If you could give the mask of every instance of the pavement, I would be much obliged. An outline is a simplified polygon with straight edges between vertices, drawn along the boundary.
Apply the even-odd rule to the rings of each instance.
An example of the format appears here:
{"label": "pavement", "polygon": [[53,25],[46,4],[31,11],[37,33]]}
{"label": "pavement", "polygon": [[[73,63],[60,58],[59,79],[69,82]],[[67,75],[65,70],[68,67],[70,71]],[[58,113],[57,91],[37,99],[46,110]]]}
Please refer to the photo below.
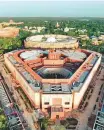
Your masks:
{"label": "pavement", "polygon": [[90,116],[93,110],[94,105],[96,104],[96,100],[98,96],[99,90],[100,92],[100,88],[102,84],[103,82],[104,84],[104,81],[101,80],[102,77],[103,79],[104,72],[104,68],[103,68],[99,76],[96,76],[96,78],[94,78],[94,82],[95,86],[94,85],[94,90],[90,99],[88,103],[88,105],[82,114],[81,112],[80,115],[78,119],[79,120],[76,130],[87,130],[87,127],[88,119]]}
{"label": "pavement", "polygon": [[6,74],[6,73],[3,68],[1,63],[0,65],[0,71],[2,74],[5,80],[5,81],[10,89],[12,88],[13,90],[13,93],[15,93],[15,95],[13,95],[17,102],[18,100],[19,102],[19,107],[22,111],[23,109],[23,115],[27,122],[30,128],[30,130],[37,130],[37,129],[34,124],[34,121],[36,121],[36,118],[34,113],[31,113],[27,111],[25,104],[23,100],[15,89],[13,89],[13,82],[12,84],[11,78],[9,74]]}

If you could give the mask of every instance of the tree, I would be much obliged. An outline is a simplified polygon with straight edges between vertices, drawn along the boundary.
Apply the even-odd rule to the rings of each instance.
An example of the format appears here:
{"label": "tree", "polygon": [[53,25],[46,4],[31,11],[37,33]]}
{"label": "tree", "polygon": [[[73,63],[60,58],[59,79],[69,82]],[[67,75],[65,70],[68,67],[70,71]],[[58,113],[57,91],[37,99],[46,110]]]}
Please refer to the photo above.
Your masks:
{"label": "tree", "polygon": [[1,38],[0,41],[0,54],[4,52],[7,52],[15,49],[20,48],[22,47],[22,43],[20,39],[17,37],[15,38]]}
{"label": "tree", "polygon": [[20,40],[23,41],[28,37],[32,35],[32,33],[28,31],[20,30],[19,37]]}
{"label": "tree", "polygon": [[49,120],[49,118],[45,118],[47,117],[40,119],[39,120],[40,126],[42,130],[46,130],[48,126]]}
{"label": "tree", "polygon": [[0,107],[0,130],[7,130],[7,121],[2,109]]}
{"label": "tree", "polygon": [[52,128],[52,130],[66,130],[66,128],[62,125],[54,125]]}

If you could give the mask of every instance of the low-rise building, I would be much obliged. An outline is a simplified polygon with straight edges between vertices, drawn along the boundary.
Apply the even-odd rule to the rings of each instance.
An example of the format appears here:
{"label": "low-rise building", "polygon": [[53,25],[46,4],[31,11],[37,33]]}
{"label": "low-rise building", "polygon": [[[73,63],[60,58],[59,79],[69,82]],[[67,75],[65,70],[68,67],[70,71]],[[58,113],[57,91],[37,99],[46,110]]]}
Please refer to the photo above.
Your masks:
{"label": "low-rise building", "polygon": [[25,23],[23,22],[14,22],[12,19],[8,22],[4,22],[0,23],[2,26],[6,26],[13,25],[20,25]]}
{"label": "low-rise building", "polygon": [[8,27],[0,29],[0,36],[1,38],[5,37],[9,37],[7,38],[11,37],[15,37],[19,35],[19,28],[11,27]]}
{"label": "low-rise building", "polygon": [[69,30],[69,28],[67,26],[65,29],[64,27],[64,32],[68,32]]}
{"label": "low-rise building", "polygon": [[104,35],[100,35],[98,38],[99,40],[104,41]]}
{"label": "low-rise building", "polygon": [[87,35],[79,35],[79,37],[78,38],[82,40],[89,40],[89,36]]}

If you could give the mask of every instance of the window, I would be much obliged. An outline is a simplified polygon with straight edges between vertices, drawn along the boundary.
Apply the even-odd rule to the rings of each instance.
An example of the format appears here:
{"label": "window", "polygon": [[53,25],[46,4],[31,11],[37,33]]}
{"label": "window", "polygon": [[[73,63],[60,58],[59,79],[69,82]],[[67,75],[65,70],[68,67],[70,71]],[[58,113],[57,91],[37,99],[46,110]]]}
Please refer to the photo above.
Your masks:
{"label": "window", "polygon": [[69,105],[70,103],[69,102],[65,102],[65,105]]}
{"label": "window", "polygon": [[99,98],[97,96],[96,102],[98,102]]}
{"label": "window", "polygon": [[49,105],[49,102],[44,102],[45,105]]}
{"label": "window", "polygon": [[64,109],[68,109],[70,108],[66,108]]}

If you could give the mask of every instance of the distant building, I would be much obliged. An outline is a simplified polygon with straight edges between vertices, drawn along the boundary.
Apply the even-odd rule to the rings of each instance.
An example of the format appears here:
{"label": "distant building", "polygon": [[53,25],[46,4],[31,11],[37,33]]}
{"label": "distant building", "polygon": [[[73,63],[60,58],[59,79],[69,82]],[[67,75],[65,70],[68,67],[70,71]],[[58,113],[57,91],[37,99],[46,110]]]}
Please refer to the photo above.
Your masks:
{"label": "distant building", "polygon": [[57,28],[60,27],[59,23],[57,21],[56,26]]}
{"label": "distant building", "polygon": [[28,26],[23,27],[26,29],[28,29]]}
{"label": "distant building", "polygon": [[100,35],[98,38],[99,40],[104,41],[104,35]]}
{"label": "distant building", "polygon": [[1,38],[6,37],[16,37],[19,33],[19,28],[11,27],[8,27],[0,29],[0,36]]}
{"label": "distant building", "polygon": [[44,27],[36,27],[38,33],[39,33],[46,28]]}
{"label": "distant building", "polygon": [[29,27],[29,31],[30,30],[34,27]]}
{"label": "distant building", "polygon": [[77,28],[69,28],[69,30],[75,30]]}
{"label": "distant building", "polygon": [[67,26],[65,29],[64,27],[64,32],[68,32],[69,30],[69,28]]}
{"label": "distant building", "polygon": [[0,29],[2,29],[3,28],[1,23],[0,25]]}
{"label": "distant building", "polygon": [[37,31],[38,30],[34,29],[30,31],[33,33],[37,33]]}
{"label": "distant building", "polygon": [[99,45],[100,43],[98,41],[98,37],[94,36],[91,37],[92,43],[94,45]]}
{"label": "distant building", "polygon": [[25,23],[23,22],[14,22],[11,18],[9,22],[4,22],[0,23],[0,24],[4,26],[15,25],[20,25]]}
{"label": "distant building", "polygon": [[85,29],[78,29],[77,31],[82,34],[86,33],[88,31]]}
{"label": "distant building", "polygon": [[[48,48],[46,49],[51,48],[71,48],[73,49],[78,48],[79,44],[78,40],[77,39],[70,36],[60,35],[55,35],[51,34],[53,35],[39,35],[28,37],[26,38],[25,43],[25,47],[29,48],[27,47],[38,48],[46,48],[44,49]],[[52,40],[53,39],[55,40]],[[51,42],[52,41],[54,42]]]}
{"label": "distant building", "polygon": [[79,38],[82,40],[89,40],[89,39],[88,35],[79,35],[78,39]]}

